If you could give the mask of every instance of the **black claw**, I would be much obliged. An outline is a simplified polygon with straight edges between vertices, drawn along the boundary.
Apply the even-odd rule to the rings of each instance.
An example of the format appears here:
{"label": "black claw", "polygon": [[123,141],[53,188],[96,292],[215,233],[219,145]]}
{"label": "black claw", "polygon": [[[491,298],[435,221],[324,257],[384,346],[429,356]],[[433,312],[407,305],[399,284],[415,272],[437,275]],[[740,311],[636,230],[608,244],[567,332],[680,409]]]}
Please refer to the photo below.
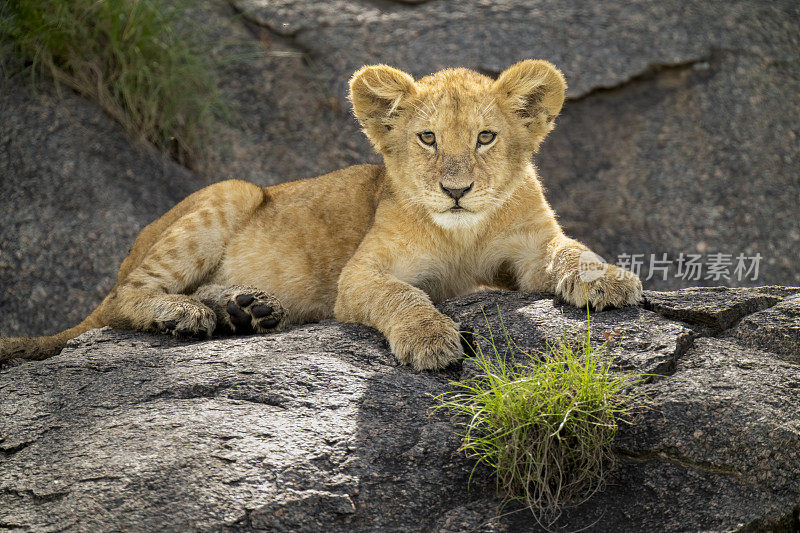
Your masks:
{"label": "black claw", "polygon": [[254,318],[262,318],[271,315],[274,311],[273,307],[263,304],[253,306],[250,310]]}
{"label": "black claw", "polygon": [[171,331],[175,329],[177,325],[177,321],[173,320],[167,320],[169,321],[165,321],[163,325],[166,330]]}
{"label": "black claw", "polygon": [[267,318],[260,321],[259,324],[262,328],[266,329],[270,329],[275,327],[279,324],[279,320],[280,319],[272,317],[274,318]]}
{"label": "black claw", "polygon": [[241,307],[246,307],[250,305],[255,299],[253,295],[249,294],[241,294],[235,297],[236,304],[237,304]]}

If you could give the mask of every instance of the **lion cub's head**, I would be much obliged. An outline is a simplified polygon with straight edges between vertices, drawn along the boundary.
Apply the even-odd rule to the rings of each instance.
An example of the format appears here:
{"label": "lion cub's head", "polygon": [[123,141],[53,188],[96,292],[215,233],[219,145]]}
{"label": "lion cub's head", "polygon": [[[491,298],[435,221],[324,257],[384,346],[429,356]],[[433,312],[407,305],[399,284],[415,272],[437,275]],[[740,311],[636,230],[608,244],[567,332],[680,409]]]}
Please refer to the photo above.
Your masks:
{"label": "lion cub's head", "polygon": [[439,226],[446,228],[472,227],[507,200],[525,176],[533,154],[552,127],[565,99],[566,84],[562,75],[551,63],[539,60],[526,60],[511,66],[495,80],[468,69],[447,69],[415,81],[411,76],[399,70],[383,65],[362,67],[350,80],[350,95],[355,114],[373,145],[383,156],[388,169],[394,195],[402,203],[423,208]]}

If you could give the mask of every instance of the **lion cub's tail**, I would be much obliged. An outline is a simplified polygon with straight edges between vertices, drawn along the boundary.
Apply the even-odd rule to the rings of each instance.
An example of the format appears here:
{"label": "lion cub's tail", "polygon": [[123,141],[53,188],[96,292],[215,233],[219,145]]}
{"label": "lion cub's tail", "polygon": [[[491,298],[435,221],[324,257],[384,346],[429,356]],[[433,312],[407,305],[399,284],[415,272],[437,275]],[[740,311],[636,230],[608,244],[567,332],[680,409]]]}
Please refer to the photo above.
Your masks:
{"label": "lion cub's tail", "polygon": [[35,337],[0,337],[0,364],[15,359],[40,360],[49,358],[60,353],[68,341],[89,330],[103,325],[98,316],[99,308],[76,326],[51,336]]}

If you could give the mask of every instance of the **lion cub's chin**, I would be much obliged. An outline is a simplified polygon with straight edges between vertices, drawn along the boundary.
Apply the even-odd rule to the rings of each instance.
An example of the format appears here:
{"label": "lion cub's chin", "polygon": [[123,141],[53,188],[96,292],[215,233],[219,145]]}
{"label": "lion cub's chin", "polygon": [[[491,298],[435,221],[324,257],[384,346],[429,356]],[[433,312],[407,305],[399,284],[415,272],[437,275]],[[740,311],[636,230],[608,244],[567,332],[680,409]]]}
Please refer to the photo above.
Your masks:
{"label": "lion cub's chin", "polygon": [[449,210],[444,212],[432,213],[432,218],[435,224],[444,229],[449,230],[455,230],[474,229],[485,217],[481,214],[465,210]]}

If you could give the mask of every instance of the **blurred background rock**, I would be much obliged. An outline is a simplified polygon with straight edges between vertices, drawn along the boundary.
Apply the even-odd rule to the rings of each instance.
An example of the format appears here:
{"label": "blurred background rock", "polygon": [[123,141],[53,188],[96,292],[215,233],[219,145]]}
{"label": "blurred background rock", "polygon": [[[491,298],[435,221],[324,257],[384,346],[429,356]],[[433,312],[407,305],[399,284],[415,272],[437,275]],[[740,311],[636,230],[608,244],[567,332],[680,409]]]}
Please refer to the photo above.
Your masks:
{"label": "blurred background rock", "polygon": [[[204,38],[213,57],[221,95],[230,108],[230,118],[217,122],[200,155],[182,165],[130,134],[93,102],[62,87],[60,97],[46,81],[33,90],[18,74],[0,84],[0,335],[42,334],[73,325],[89,312],[113,285],[115,272],[139,230],[188,193],[214,181],[236,176],[264,185],[325,173],[351,164],[380,161],[360,131],[346,99],[346,82],[362,64],[387,63],[420,77],[445,67],[462,66],[493,76],[521,58],[544,58],[562,68],[570,87],[563,111],[536,161],[549,198],[567,232],[615,263],[621,254],[640,254],[645,288],[662,289],[699,285],[800,285],[797,263],[800,233],[800,5],[795,1],[690,2],[673,0],[646,2],[586,2],[500,0],[414,1],[203,0],[189,4],[182,16]],[[727,279],[703,270],[699,279],[688,279],[676,269],[681,254],[699,254],[705,268],[714,254],[728,254]],[[761,257],[757,279],[735,275],[736,256]],[[649,273],[650,258],[662,259],[666,253],[670,271]]]}

